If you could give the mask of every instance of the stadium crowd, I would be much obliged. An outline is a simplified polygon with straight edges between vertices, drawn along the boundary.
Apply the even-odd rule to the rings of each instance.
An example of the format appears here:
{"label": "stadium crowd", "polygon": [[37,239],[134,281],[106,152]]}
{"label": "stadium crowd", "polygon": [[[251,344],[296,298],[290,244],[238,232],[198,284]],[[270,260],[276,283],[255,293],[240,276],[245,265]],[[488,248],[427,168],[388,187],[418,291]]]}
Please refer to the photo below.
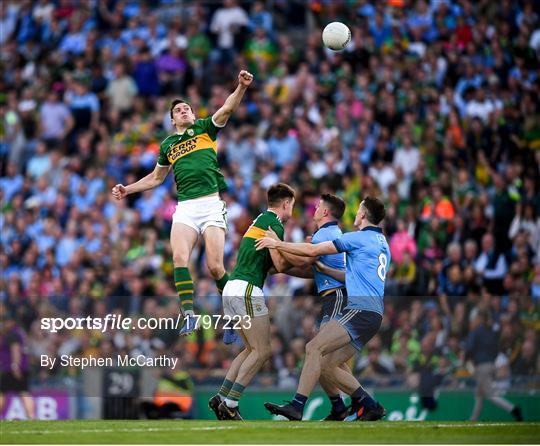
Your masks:
{"label": "stadium crowd", "polygon": [[[227,271],[231,271],[241,236],[265,205],[265,188],[279,180],[294,186],[298,195],[294,216],[286,225],[286,239],[300,242],[316,230],[311,218],[320,193],[336,192],[348,202],[342,228],[350,231],[362,195],[382,196],[388,208],[384,227],[392,252],[381,332],[356,359],[355,370],[362,379],[382,384],[415,383],[415,374],[426,368],[451,380],[470,375],[464,355],[470,320],[481,310],[500,335],[497,374],[504,386],[514,376],[539,376],[540,272],[540,7],[535,1],[446,0],[388,1],[212,1],[38,1],[1,1],[0,153],[1,171],[0,303],[28,333],[27,345],[36,380],[71,372],[63,368],[47,372],[36,362],[40,354],[108,355],[117,352],[176,355],[197,383],[219,383],[235,348],[222,345],[220,330],[202,330],[185,339],[170,331],[105,334],[45,333],[38,325],[43,315],[104,316],[107,312],[160,317],[176,315],[179,307],[173,281],[169,231],[176,202],[172,174],[160,188],[116,202],[109,193],[113,184],[134,182],[154,167],[160,142],[172,129],[168,111],[171,98],[186,97],[199,117],[208,116],[220,106],[233,87],[238,69],[247,67],[255,76],[255,83],[219,138],[219,160],[229,186],[222,198],[227,202],[229,227],[225,251]],[[295,387],[306,344],[317,323],[318,305],[311,282],[276,274],[265,287],[273,320],[272,358],[257,379],[258,384]],[[221,300],[205,266],[203,250],[197,250],[192,267],[199,313],[221,314]],[[334,19],[350,25],[353,42],[338,54],[322,47],[321,28]]]}

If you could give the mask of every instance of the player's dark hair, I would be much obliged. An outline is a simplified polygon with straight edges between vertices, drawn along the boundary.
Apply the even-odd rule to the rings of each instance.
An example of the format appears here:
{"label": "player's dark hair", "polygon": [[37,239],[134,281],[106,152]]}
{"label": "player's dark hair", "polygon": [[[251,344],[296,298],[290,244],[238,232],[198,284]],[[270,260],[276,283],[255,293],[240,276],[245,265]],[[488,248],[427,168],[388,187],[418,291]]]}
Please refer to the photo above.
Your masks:
{"label": "player's dark hair", "polygon": [[183,103],[187,104],[190,108],[193,112],[193,110],[191,107],[190,103],[182,99],[174,99],[171,104],[170,109],[170,114],[171,120],[173,117],[173,110],[176,105]]}
{"label": "player's dark hair", "polygon": [[267,192],[267,196],[268,206],[271,207],[279,205],[283,200],[295,198],[295,191],[289,185],[282,183],[278,183],[273,185],[269,188]]}
{"label": "player's dark hair", "polygon": [[367,211],[367,220],[371,223],[377,225],[384,219],[386,211],[384,205],[380,199],[367,196],[363,201],[363,205]]}
{"label": "player's dark hair", "polygon": [[345,209],[346,205],[344,201],[339,197],[335,195],[326,193],[321,195],[321,200],[327,205],[332,216],[338,220],[343,216]]}

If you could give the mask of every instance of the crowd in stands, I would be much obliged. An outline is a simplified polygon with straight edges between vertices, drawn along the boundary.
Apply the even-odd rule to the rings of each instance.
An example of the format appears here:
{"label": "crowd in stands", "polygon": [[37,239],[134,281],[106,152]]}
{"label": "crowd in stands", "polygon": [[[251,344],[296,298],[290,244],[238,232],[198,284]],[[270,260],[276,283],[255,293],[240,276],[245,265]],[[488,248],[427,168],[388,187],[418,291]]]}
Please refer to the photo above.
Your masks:
{"label": "crowd in stands", "polygon": [[[265,206],[265,189],[279,180],[294,186],[298,196],[294,217],[286,224],[286,240],[298,242],[315,232],[312,216],[320,193],[335,192],[348,203],[341,227],[350,232],[359,201],[366,195],[382,197],[388,207],[384,227],[393,261],[387,275],[385,315],[381,331],[354,361],[356,375],[383,385],[414,381],[414,373],[427,364],[450,381],[469,376],[465,346],[471,318],[482,310],[500,337],[497,375],[503,386],[517,376],[537,377],[540,373],[538,342],[540,321],[540,7],[536,1],[447,0],[351,1],[306,0],[179,2],[165,0],[3,1],[0,5],[1,74],[0,79],[0,201],[0,304],[28,333],[27,345],[37,380],[73,372],[62,367],[49,372],[39,367],[39,354],[109,355],[115,352],[177,355],[196,383],[219,383],[235,349],[221,344],[221,330],[203,330],[183,339],[174,332],[94,333],[45,333],[39,326],[40,317],[119,314],[167,317],[178,313],[169,234],[176,198],[172,174],[160,188],[116,202],[109,193],[113,185],[132,183],[154,168],[160,142],[173,131],[168,111],[171,99],[185,97],[200,118],[214,113],[234,87],[238,70],[248,68],[256,77],[242,103],[218,138],[218,158],[229,187],[222,195],[227,204],[229,228],[225,250],[226,269],[231,272],[242,234]],[[306,342],[314,335],[319,307],[312,282],[279,274],[268,279],[265,289],[272,317],[272,357],[256,380],[259,384],[286,387],[296,385]],[[196,247],[191,267],[199,313],[221,314],[221,299],[205,267],[204,251]],[[329,21],[343,21],[352,29],[352,41],[344,51],[334,52],[322,47],[321,30]]]}

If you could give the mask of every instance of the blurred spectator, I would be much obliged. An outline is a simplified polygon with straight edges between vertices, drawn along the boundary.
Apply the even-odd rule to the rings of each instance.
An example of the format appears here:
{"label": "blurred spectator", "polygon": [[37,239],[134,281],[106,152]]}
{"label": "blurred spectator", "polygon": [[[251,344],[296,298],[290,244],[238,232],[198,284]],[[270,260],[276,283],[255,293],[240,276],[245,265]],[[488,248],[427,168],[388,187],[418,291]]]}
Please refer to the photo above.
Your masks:
{"label": "blurred spectator", "polygon": [[6,170],[6,175],[0,178],[0,187],[3,192],[5,202],[9,203],[15,194],[20,191],[24,183],[24,179],[22,175],[17,173],[16,167],[13,163],[8,163]]}
{"label": "blurred spectator", "polygon": [[240,29],[248,25],[249,19],[245,10],[239,6],[235,0],[224,0],[223,7],[218,8],[213,15],[210,27],[211,32],[217,35],[217,59],[220,64],[228,64],[233,60],[235,53],[235,38]]}
{"label": "blurred spectator", "polygon": [[31,420],[35,415],[34,401],[29,394],[29,360],[26,348],[26,336],[22,328],[18,326],[15,320],[15,315],[11,314],[5,314],[5,308],[1,309],[6,318],[1,322],[0,333],[0,355],[1,359],[0,378],[0,410],[4,410],[6,399],[6,395],[8,392],[20,395],[27,417]]}
{"label": "blurred spectator", "polygon": [[154,59],[153,61],[151,55],[149,48],[145,46],[141,51],[136,61],[133,73],[133,78],[136,84],[136,89],[141,97],[156,96],[159,94],[159,79],[157,70]]}
{"label": "blurred spectator", "polygon": [[82,13],[77,13],[72,15],[69,20],[68,31],[67,33],[60,43],[59,50],[64,53],[69,53],[72,55],[78,55],[83,53],[85,51],[87,35],[82,29]]}
{"label": "blurred spectator", "polygon": [[277,48],[267,35],[267,31],[261,27],[257,27],[254,32],[254,36],[246,42],[244,51],[249,64],[249,68],[254,75],[263,74],[267,69],[272,68],[277,58]]}
{"label": "blurred spectator", "polygon": [[410,136],[406,135],[403,140],[403,145],[396,150],[394,157],[394,166],[400,169],[407,178],[412,176],[418,167],[420,159],[420,153],[418,149],[412,145],[412,141]]}
{"label": "blurred spectator", "polygon": [[517,359],[512,365],[512,373],[517,376],[528,376],[530,377],[535,376],[539,368],[537,352],[537,347],[535,344],[533,339],[529,339],[524,342],[521,349],[521,354]]}
{"label": "blurred spectator", "polygon": [[272,135],[268,141],[268,150],[273,161],[278,168],[284,167],[284,165],[292,163],[296,160],[300,150],[297,138],[288,133],[288,129],[283,119],[279,118],[274,121],[274,128]]}
{"label": "blurred spectator", "polygon": [[77,134],[92,127],[93,129],[97,128],[99,119],[100,103],[98,98],[94,93],[89,91],[88,79],[79,78],[71,80],[71,85],[65,94],[65,101],[69,106],[74,118],[74,132]]}
{"label": "blurred spectator", "polygon": [[398,265],[402,262],[404,253],[408,253],[413,259],[417,253],[416,241],[408,232],[405,227],[405,223],[400,218],[397,222],[396,232],[392,236],[389,243],[391,251],[392,258]]}
{"label": "blurred spectator", "polygon": [[187,51],[187,57],[188,61],[195,71],[197,77],[202,76],[204,69],[204,65],[212,49],[210,40],[206,34],[200,30],[196,23],[189,23],[187,31],[188,44]]}
{"label": "blurred spectator", "polygon": [[526,234],[527,243],[532,251],[538,253],[540,249],[540,216],[535,216],[535,210],[532,203],[526,203],[524,206],[519,203],[516,207],[516,214],[510,226],[508,237],[510,239],[514,239],[520,230]]}
{"label": "blurred spectator", "polygon": [[392,359],[389,355],[382,351],[382,347],[380,337],[376,336],[367,344],[367,356],[360,359],[357,365],[358,370],[361,376],[365,378],[373,378],[382,375],[389,375],[393,373],[395,369]]}
{"label": "blurred spectator", "polygon": [[69,108],[61,100],[59,92],[52,89],[47,95],[47,97],[40,108],[40,118],[41,138],[43,138],[49,147],[53,147],[58,146],[69,133],[74,125],[74,121]]}
{"label": "blurred spectator", "polygon": [[475,367],[475,377],[477,389],[474,408],[470,418],[472,421],[476,421],[480,415],[483,407],[483,401],[486,397],[494,404],[504,410],[511,413],[517,421],[522,421],[521,409],[503,398],[494,395],[493,384],[494,368],[494,364],[497,353],[497,346],[498,340],[496,334],[488,324],[487,316],[482,312],[478,312],[471,324],[471,331],[467,340],[467,353],[471,358]]}
{"label": "blurred spectator", "polygon": [[269,11],[265,10],[265,5],[263,1],[255,1],[253,4],[249,20],[249,26],[252,31],[259,27],[268,33],[271,34],[273,30],[273,19],[272,15]]}
{"label": "blurred spectator", "polygon": [[109,82],[106,92],[110,105],[114,111],[125,112],[129,111],[133,106],[134,99],[138,92],[137,87],[134,81],[130,76],[126,74],[124,65],[121,62],[114,65],[114,79]]}
{"label": "blurred spectator", "polygon": [[422,406],[429,410],[435,410],[437,406],[435,395],[436,388],[441,384],[444,374],[440,367],[443,359],[440,353],[436,348],[436,336],[434,332],[430,332],[424,336],[421,342],[421,350],[418,357],[411,367],[416,375],[411,377],[412,382],[417,381],[418,390],[421,400]]}
{"label": "blurred spectator", "polygon": [[476,272],[481,275],[487,288],[494,293],[500,293],[502,290],[502,280],[507,271],[507,263],[505,257],[499,252],[495,248],[494,240],[492,234],[485,234],[482,239],[482,244],[481,251],[474,265]]}

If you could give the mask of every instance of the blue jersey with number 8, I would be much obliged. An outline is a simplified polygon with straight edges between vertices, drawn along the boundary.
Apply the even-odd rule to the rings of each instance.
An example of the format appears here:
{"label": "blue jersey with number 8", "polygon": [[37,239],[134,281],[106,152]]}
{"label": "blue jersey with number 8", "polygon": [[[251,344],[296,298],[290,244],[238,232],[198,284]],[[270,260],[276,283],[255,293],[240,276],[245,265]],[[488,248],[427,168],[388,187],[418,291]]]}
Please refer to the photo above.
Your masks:
{"label": "blue jersey with number 8", "polygon": [[389,247],[380,227],[369,226],[359,231],[347,233],[333,241],[338,252],[346,252],[346,286],[348,297],[348,304],[346,309],[373,311],[383,315],[384,307],[383,301],[385,280],[391,257]]}

